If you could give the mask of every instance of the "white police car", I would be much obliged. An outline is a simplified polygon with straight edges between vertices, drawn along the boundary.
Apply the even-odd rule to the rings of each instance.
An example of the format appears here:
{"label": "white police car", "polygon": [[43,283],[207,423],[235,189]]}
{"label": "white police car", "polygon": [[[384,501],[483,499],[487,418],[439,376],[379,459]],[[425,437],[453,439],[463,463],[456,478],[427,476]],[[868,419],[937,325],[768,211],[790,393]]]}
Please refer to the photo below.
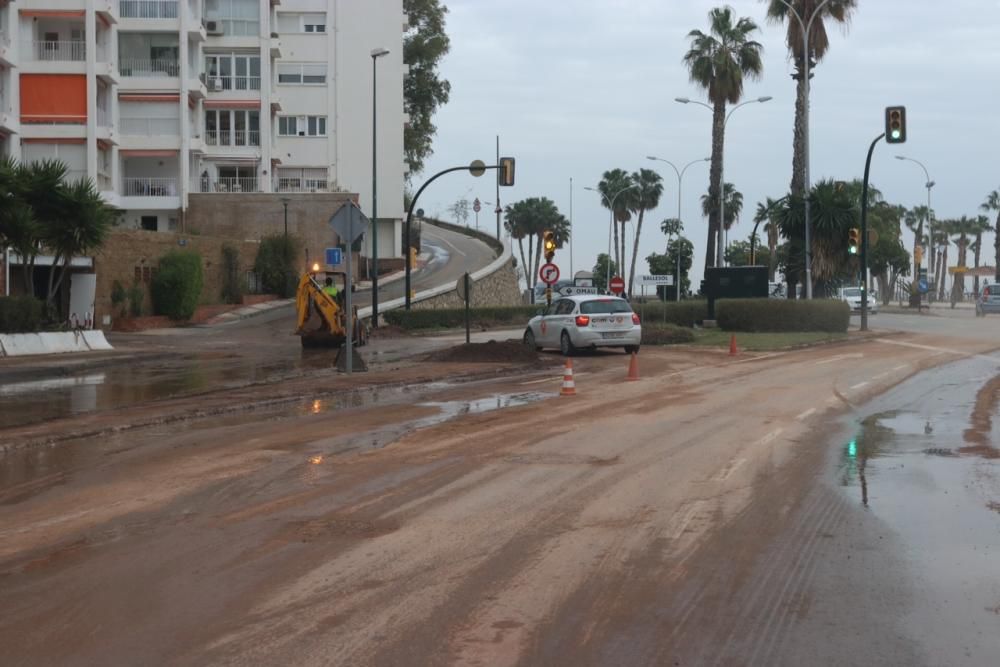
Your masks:
{"label": "white police car", "polygon": [[555,298],[551,304],[530,320],[524,334],[524,343],[537,349],[558,348],[566,357],[581,349],[592,349],[600,347],[621,347],[627,353],[638,352],[641,341],[641,325],[639,316],[634,313],[629,303],[622,298],[602,295],[576,295]]}

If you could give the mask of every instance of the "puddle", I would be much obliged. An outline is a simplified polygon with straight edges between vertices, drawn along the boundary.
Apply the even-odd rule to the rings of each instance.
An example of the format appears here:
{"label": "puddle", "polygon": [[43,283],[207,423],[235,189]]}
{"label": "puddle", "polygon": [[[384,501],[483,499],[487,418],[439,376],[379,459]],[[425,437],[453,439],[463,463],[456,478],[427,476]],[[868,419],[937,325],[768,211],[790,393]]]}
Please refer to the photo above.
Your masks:
{"label": "puddle", "polygon": [[841,443],[838,459],[838,481],[844,492],[872,519],[885,525],[881,529],[902,547],[904,560],[911,566],[915,601],[904,617],[914,636],[925,641],[930,664],[956,664],[947,658],[963,654],[969,659],[961,664],[995,664],[1000,652],[1000,636],[996,632],[996,620],[983,611],[1000,605],[1000,512],[1000,461],[991,455],[992,447],[969,447],[968,429],[978,427],[995,444],[998,438],[983,418],[984,404],[995,408],[998,379],[983,379],[975,383],[964,379],[976,375],[976,361],[958,363],[923,373],[874,401],[851,438]]}
{"label": "puddle", "polygon": [[522,392],[507,394],[495,394],[481,399],[438,402],[426,402],[417,404],[421,406],[438,408],[440,413],[414,421],[412,426],[419,428],[430,426],[464,415],[483,413],[511,407],[525,405],[553,397],[555,393],[533,392]]}

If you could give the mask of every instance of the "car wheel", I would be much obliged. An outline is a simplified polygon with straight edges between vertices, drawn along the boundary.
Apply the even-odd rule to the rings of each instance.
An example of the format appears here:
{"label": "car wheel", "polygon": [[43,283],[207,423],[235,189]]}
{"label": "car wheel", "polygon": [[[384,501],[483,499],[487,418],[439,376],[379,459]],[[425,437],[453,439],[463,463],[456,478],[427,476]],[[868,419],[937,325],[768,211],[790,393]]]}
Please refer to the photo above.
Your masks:
{"label": "car wheel", "polygon": [[571,340],[567,331],[563,331],[560,338],[560,350],[563,355],[568,357],[572,355],[577,351]]}
{"label": "car wheel", "polygon": [[636,345],[628,345],[624,347],[625,353],[630,355],[634,353],[638,353],[640,346]]}
{"label": "car wheel", "polygon": [[541,347],[537,345],[535,337],[532,330],[528,327],[524,335],[523,341],[526,346],[532,348],[536,351],[541,351]]}

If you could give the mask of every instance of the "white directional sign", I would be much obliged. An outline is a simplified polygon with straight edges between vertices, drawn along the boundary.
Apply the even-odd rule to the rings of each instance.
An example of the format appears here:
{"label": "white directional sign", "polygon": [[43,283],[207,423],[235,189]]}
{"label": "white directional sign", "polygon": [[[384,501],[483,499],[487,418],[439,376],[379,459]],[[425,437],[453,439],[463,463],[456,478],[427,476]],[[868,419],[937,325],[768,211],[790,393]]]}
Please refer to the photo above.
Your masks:
{"label": "white directional sign", "polygon": [[643,286],[672,286],[674,283],[674,275],[639,275],[639,284]]}
{"label": "white directional sign", "polygon": [[590,286],[571,286],[567,285],[559,289],[559,293],[564,296],[582,295],[589,294],[599,294],[598,288]]}

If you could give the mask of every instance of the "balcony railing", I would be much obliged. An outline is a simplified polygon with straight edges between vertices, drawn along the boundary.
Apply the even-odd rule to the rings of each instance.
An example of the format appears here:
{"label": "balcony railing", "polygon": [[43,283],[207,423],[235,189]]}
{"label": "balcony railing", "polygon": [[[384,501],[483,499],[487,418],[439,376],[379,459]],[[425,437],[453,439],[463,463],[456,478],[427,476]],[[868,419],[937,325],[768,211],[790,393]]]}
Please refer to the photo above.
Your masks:
{"label": "balcony railing", "polygon": [[33,41],[31,54],[35,60],[42,61],[84,61],[86,57],[86,45],[84,41]]}
{"label": "balcony railing", "polygon": [[325,180],[306,179],[296,178],[279,178],[275,181],[274,186],[275,192],[290,192],[295,193],[318,192],[326,192],[331,190],[328,184]]}
{"label": "balcony railing", "polygon": [[120,18],[155,19],[178,19],[178,0],[120,0],[119,5]]}
{"label": "balcony railing", "polygon": [[123,136],[175,136],[179,134],[179,119],[175,118],[127,118],[123,117],[120,121],[121,132]]}
{"label": "balcony railing", "polygon": [[229,193],[252,192],[260,192],[258,179],[255,177],[219,177],[214,179],[205,178],[197,179],[194,183],[194,189],[203,193]]}
{"label": "balcony railing", "polygon": [[233,90],[251,90],[260,91],[260,76],[250,76],[208,75],[206,82],[209,92],[215,92]]}
{"label": "balcony railing", "polygon": [[177,196],[177,178],[148,177],[123,177],[123,196],[138,197],[160,197]]}
{"label": "balcony railing", "polygon": [[180,64],[177,60],[129,58],[121,58],[120,70],[120,74],[125,77],[179,77]]}
{"label": "balcony railing", "polygon": [[255,146],[260,146],[260,134],[258,130],[253,130],[247,131],[243,130],[227,131],[220,131],[210,130],[205,132],[205,144],[209,146],[234,146],[238,147]]}

